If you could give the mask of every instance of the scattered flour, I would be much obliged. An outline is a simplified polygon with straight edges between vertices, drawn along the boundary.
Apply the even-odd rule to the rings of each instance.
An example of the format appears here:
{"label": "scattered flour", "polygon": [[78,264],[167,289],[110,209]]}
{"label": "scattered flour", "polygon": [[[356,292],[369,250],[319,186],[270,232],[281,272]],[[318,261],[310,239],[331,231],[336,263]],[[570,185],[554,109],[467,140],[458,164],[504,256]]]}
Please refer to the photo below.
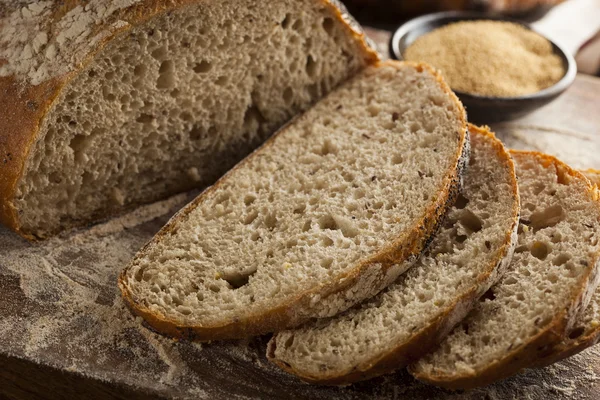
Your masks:
{"label": "scattered flour", "polygon": [[0,7],[0,15],[6,15],[0,22],[0,72],[0,77],[16,76],[19,81],[23,80],[33,85],[38,85],[50,79],[64,75],[75,69],[102,41],[128,25],[127,21],[119,20],[115,16],[118,12],[139,2],[142,0],[93,0],[79,4],[62,15],[58,14],[62,1],[51,0],[34,2],[6,1]]}

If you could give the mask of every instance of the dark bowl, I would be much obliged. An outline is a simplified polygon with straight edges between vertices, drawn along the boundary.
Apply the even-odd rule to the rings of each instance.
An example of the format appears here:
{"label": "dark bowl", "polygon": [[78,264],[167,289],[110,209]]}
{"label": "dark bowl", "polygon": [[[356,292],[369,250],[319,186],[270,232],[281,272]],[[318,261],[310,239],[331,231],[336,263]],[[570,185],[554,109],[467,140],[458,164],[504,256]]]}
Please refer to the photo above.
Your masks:
{"label": "dark bowl", "polygon": [[[566,71],[564,76],[555,84],[536,93],[515,97],[494,97],[484,96],[455,91],[455,92],[467,109],[469,121],[476,123],[488,123],[512,120],[525,115],[549,103],[565,91],[572,83],[575,78],[577,71],[576,63],[572,56],[557,44],[551,41],[555,53],[561,58]],[[410,20],[399,27],[394,33],[390,41],[390,54],[392,58],[402,60],[404,52],[417,38],[435,29],[451,23],[468,20],[498,20],[516,23],[534,31],[528,24],[501,17],[490,16],[478,13],[468,12],[443,12],[423,16]]]}

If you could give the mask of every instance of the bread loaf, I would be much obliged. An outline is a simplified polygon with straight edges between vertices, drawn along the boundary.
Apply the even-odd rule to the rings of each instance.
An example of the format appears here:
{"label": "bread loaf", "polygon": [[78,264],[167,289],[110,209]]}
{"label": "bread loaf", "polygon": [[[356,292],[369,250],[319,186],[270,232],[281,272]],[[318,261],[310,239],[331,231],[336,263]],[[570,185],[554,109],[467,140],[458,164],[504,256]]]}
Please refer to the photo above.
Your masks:
{"label": "bread loaf", "polygon": [[177,214],[134,259],[119,278],[121,291],[131,308],[157,330],[172,336],[203,340],[237,338],[271,332],[295,326],[309,318],[332,316],[375,294],[389,284],[411,264],[402,261],[414,259],[422,250],[457,192],[463,164],[468,156],[468,139],[464,109],[440,76],[427,66],[390,62],[367,68],[287,126]]}
{"label": "bread loaf", "polygon": [[412,268],[381,293],[344,313],[329,319],[317,320],[294,330],[283,331],[275,334],[269,343],[267,354],[270,359],[283,369],[311,382],[325,384],[344,384],[386,373],[405,366],[427,353],[437,343],[463,318],[478,298],[493,284],[509,263],[514,248],[519,210],[519,199],[513,162],[501,142],[489,131],[471,126],[471,159],[464,178],[464,189],[427,251]]}
{"label": "bread loaf", "polygon": [[530,366],[553,351],[554,346],[564,339],[582,316],[598,283],[597,265],[600,251],[600,204],[597,191],[584,176],[553,157],[533,152],[512,151],[516,166],[521,198],[521,213],[518,242],[509,270],[486,294],[465,319],[441,344],[437,349],[411,366],[410,371],[417,379],[448,388],[467,388],[484,385],[516,373],[523,368]]}
{"label": "bread loaf", "polygon": [[0,6],[0,169],[0,221],[31,240],[98,220],[136,206],[213,182],[293,116],[307,108],[340,83],[376,60],[378,55],[366,45],[362,34],[333,0],[281,0],[267,1],[233,0],[125,0],[55,1],[35,2],[4,2]]}

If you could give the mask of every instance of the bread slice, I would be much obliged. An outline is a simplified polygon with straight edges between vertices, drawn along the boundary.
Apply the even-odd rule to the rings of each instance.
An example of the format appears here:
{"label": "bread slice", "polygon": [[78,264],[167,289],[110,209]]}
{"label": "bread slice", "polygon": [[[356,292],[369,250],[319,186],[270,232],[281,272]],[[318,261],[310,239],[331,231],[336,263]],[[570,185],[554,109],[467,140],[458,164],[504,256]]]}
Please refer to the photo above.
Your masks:
{"label": "bread slice", "polygon": [[512,155],[516,163],[521,199],[521,213],[518,244],[508,271],[489,291],[461,324],[457,326],[435,351],[424,357],[408,369],[417,379],[448,388],[468,388],[484,385],[516,373],[542,357],[569,332],[583,312],[598,282],[597,264],[600,251],[600,204],[597,193],[587,178],[553,157],[533,152],[512,151]]}
{"label": "bread slice", "polygon": [[131,308],[158,330],[173,336],[205,340],[237,338],[271,332],[297,325],[309,318],[332,316],[373,295],[393,281],[409,265],[395,262],[412,259],[420,253],[456,194],[463,164],[468,156],[468,140],[464,109],[438,74],[425,65],[386,62],[361,73],[295,120],[196,199],[170,221],[121,274],[120,287]]}
{"label": "bread slice", "polygon": [[297,329],[277,333],[270,341],[267,352],[268,358],[282,368],[309,382],[325,384],[343,384],[383,374],[407,365],[426,353],[448,333],[466,314],[473,304],[492,284],[510,261],[516,240],[519,210],[519,200],[514,165],[503,145],[487,130],[471,126],[471,160],[465,176],[463,193],[449,213],[443,226],[428,250],[411,269],[377,296],[331,319],[313,321]]}
{"label": "bread slice", "polygon": [[[578,353],[596,344],[600,341],[600,290],[597,288],[592,297],[588,306],[583,315],[570,330],[566,338],[553,347],[549,353],[544,355],[534,362],[532,366],[541,367],[549,365]],[[589,169],[581,172],[598,188],[600,184],[600,170]]]}
{"label": "bread slice", "polygon": [[211,184],[293,116],[306,109],[339,84],[379,58],[367,45],[361,32],[334,0],[171,0],[76,1],[4,2],[0,16],[0,175],[0,221],[27,238],[44,237],[75,226],[80,226],[183,191]]}

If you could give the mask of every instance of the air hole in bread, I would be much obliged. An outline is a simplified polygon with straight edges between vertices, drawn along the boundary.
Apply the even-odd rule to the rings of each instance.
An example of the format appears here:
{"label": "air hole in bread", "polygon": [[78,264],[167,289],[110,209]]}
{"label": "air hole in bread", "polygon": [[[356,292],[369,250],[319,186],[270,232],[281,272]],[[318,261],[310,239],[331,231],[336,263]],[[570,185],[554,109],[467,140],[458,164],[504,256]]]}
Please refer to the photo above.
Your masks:
{"label": "air hole in bread", "polygon": [[167,50],[168,49],[164,46],[162,46],[152,51],[151,56],[157,60],[160,61],[166,59],[168,53]]}
{"label": "air hole in bread", "polygon": [[333,258],[329,257],[328,258],[324,258],[320,263],[321,267],[326,269],[330,268],[333,263]]}
{"label": "air hole in bread", "polygon": [[248,284],[250,278],[255,274],[257,270],[253,269],[248,271],[242,272],[228,272],[221,274],[221,278],[227,282],[231,287],[233,289],[238,289]]}
{"label": "air hole in bread", "polygon": [[322,26],[325,31],[327,34],[332,35],[333,33],[334,21],[330,18],[328,17],[323,19]]}
{"label": "air hole in bread", "polygon": [[553,265],[558,266],[566,264],[571,258],[571,256],[570,255],[565,253],[561,253],[553,259]]}
{"label": "air hole in bread", "polygon": [[303,25],[303,20],[300,18],[294,22],[292,26],[292,29],[297,31],[301,29]]}
{"label": "air hole in bread", "polygon": [[283,98],[284,100],[287,104],[291,104],[293,99],[293,92],[292,88],[288,87],[284,90],[283,94]]}
{"label": "air hole in bread", "polygon": [[319,148],[315,149],[314,153],[320,155],[325,156],[329,154],[336,154],[338,150],[336,145],[330,140],[326,139]]}
{"label": "air hole in bread", "polygon": [[136,121],[143,124],[150,123],[154,120],[154,117],[155,116],[143,113],[137,118],[136,117]]}
{"label": "air hole in bread", "polygon": [[226,76],[220,76],[215,82],[216,85],[221,86],[225,86],[228,82],[228,77]]}
{"label": "air hole in bread", "polygon": [[205,73],[209,72],[212,68],[212,64],[208,61],[204,60],[196,64],[193,68],[193,71],[197,73]]}
{"label": "air hole in bread", "polygon": [[192,121],[193,119],[192,115],[188,112],[182,112],[179,116],[180,119],[187,122]]}
{"label": "air hole in bread", "polygon": [[536,241],[531,245],[530,250],[531,254],[535,257],[541,260],[545,260],[547,256],[551,251],[551,250],[550,246],[546,243],[541,241]]}
{"label": "air hole in bread", "polygon": [[79,163],[85,161],[86,157],[84,152],[90,147],[91,141],[91,137],[83,135],[76,135],[70,140],[69,146],[73,149],[75,161]]}
{"label": "air hole in bread", "polygon": [[246,194],[248,195],[244,196],[244,200],[243,200],[245,205],[248,206],[252,204],[258,198],[253,194]]}
{"label": "air hole in bread", "polygon": [[258,216],[258,211],[254,210],[245,217],[243,222],[244,222],[245,225],[248,225],[255,221]]}
{"label": "air hole in bread", "polygon": [[307,58],[306,63],[306,67],[305,67],[307,75],[312,79],[316,76],[317,70],[317,64],[316,62],[310,54]]}
{"label": "air hole in bread", "polygon": [[457,235],[454,239],[457,243],[461,244],[465,242],[468,238],[468,236],[466,235]]}
{"label": "air hole in bread", "polygon": [[401,164],[403,162],[403,158],[401,154],[399,153],[395,153],[392,158],[392,162],[394,165]]}
{"label": "air hole in bread", "polygon": [[481,230],[483,226],[482,220],[476,215],[471,211],[465,208],[461,213],[459,220],[460,224],[470,232],[472,233],[477,232]]}
{"label": "air hole in bread", "polygon": [[569,334],[569,339],[573,340],[578,338],[583,335],[584,331],[585,333],[585,328],[583,327],[575,327]]}
{"label": "air hole in bread", "polygon": [[536,231],[545,228],[554,226],[561,222],[565,218],[565,214],[563,209],[560,204],[555,204],[541,211],[532,213],[530,217],[531,224],[530,226]]}
{"label": "air hole in bread", "polygon": [[481,301],[489,300],[491,301],[495,300],[496,296],[493,290],[493,289],[489,288],[483,295],[482,294]]}
{"label": "air hole in bread", "polygon": [[156,85],[157,89],[165,89],[172,88],[175,84],[174,66],[172,60],[166,60],[161,63],[159,70],[159,74]]}
{"label": "air hole in bread", "polygon": [[275,212],[271,212],[266,215],[264,219],[264,224],[268,229],[272,230],[276,227],[277,223],[277,218]]}
{"label": "air hole in bread", "polygon": [[554,283],[558,282],[559,278],[556,274],[552,274],[548,275],[548,281],[554,284]]}
{"label": "air hole in bread", "polygon": [[321,244],[325,247],[329,247],[333,245],[334,243],[334,241],[330,238],[327,236],[323,236],[321,239]]}
{"label": "air hole in bread", "polygon": [[469,203],[469,199],[468,199],[462,195],[462,193],[457,196],[457,199],[454,205],[455,208],[458,209],[464,209]]}
{"label": "air hole in bread", "polygon": [[320,229],[327,230],[335,230],[339,229],[339,228],[334,218],[330,215],[326,215],[319,218],[318,222]]}

